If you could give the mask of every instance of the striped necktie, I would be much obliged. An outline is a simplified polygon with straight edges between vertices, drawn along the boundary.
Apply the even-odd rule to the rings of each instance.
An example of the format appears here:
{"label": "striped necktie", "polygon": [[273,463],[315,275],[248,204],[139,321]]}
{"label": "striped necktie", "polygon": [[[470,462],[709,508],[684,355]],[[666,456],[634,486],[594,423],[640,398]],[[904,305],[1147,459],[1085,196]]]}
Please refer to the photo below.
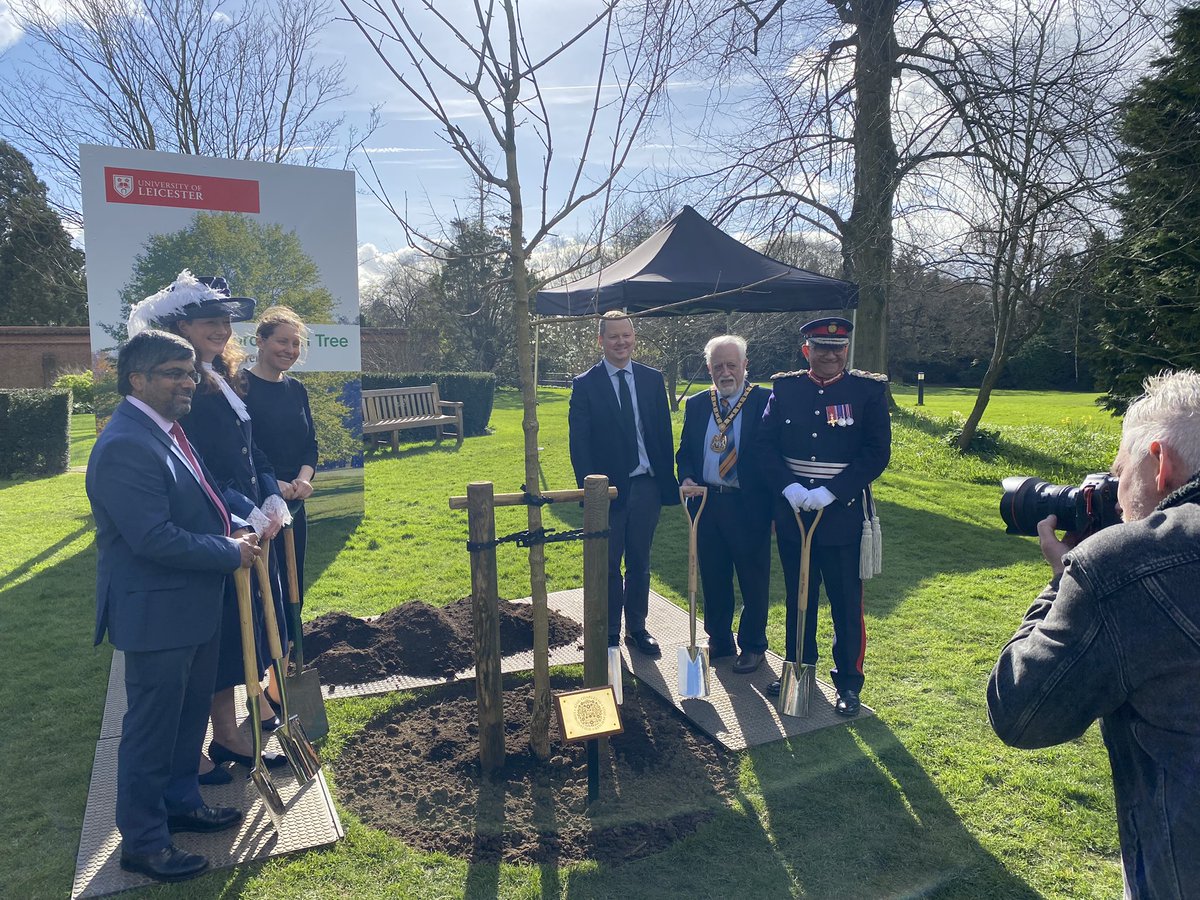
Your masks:
{"label": "striped necktie", "polygon": [[[734,431],[732,421],[726,431],[727,443],[719,458],[718,473],[723,482],[730,484],[736,479],[737,450],[734,441]],[[727,399],[721,396],[719,403],[722,419],[726,419],[729,415],[731,407]]]}

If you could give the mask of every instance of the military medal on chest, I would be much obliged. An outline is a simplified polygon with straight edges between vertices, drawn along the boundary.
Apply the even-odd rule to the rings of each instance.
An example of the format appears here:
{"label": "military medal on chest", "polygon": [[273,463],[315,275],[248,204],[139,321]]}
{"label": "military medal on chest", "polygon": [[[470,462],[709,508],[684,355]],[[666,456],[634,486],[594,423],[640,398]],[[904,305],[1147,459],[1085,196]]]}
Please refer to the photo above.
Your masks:
{"label": "military medal on chest", "polygon": [[750,385],[746,385],[740,397],[726,418],[722,418],[718,404],[718,392],[714,389],[710,391],[710,399],[712,404],[713,414],[717,427],[717,433],[710,442],[710,447],[712,451],[719,454],[725,451],[729,440],[727,432],[749,395],[750,391]]}
{"label": "military medal on chest", "polygon": [[854,423],[852,404],[835,404],[826,407],[827,424],[831,426],[839,426],[843,427],[851,425]]}

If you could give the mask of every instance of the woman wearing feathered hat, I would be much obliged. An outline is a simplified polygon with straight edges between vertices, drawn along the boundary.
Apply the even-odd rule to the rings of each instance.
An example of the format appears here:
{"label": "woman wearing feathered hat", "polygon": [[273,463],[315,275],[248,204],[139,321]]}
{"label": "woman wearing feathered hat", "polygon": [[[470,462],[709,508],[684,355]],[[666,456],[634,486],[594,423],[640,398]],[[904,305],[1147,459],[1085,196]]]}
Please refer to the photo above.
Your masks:
{"label": "woman wearing feathered hat", "polygon": [[[244,389],[237,368],[244,355],[232,338],[231,321],[245,321],[253,317],[255,300],[232,296],[223,277],[195,277],[185,269],[174,282],[132,308],[128,322],[129,337],[148,327],[159,327],[177,334],[192,343],[203,375],[188,414],[179,420],[189,440],[213,474],[233,515],[251,524],[265,541],[273,537],[288,516],[270,463],[253,442],[250,416],[243,401]],[[212,707],[213,739],[208,749],[209,759],[218,766],[228,762],[252,765],[250,739],[238,731],[233,688],[244,680],[238,610],[232,578],[227,580],[224,602],[220,657]],[[261,608],[262,597],[255,586],[256,645],[260,678],[270,665]],[[222,783],[230,780],[228,773],[201,762],[201,783]],[[271,560],[272,593],[278,605],[282,600],[275,559]],[[270,767],[287,764],[282,754],[264,754]],[[282,608],[276,605],[281,630],[285,621]],[[264,723],[268,727],[278,724],[273,718]],[[280,637],[287,647],[286,633]]]}

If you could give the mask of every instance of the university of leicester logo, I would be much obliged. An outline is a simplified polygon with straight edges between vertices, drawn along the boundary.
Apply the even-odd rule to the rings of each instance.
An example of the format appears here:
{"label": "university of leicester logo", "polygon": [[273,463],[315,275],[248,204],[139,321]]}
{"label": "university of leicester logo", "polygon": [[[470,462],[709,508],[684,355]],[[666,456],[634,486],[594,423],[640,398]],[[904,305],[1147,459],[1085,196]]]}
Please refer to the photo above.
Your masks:
{"label": "university of leicester logo", "polygon": [[112,175],[114,191],[123,198],[126,198],[133,192],[134,182],[132,175]]}

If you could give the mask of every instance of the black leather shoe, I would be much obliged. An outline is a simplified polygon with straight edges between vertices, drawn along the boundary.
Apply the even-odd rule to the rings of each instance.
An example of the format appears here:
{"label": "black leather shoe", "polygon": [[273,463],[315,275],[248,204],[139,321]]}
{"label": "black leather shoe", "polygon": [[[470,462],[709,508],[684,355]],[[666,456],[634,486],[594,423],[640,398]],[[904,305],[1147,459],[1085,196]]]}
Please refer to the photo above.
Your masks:
{"label": "black leather shoe", "polygon": [[608,643],[608,647],[618,647],[620,644],[620,639],[619,635],[609,635],[607,643]]}
{"label": "black leather shoe", "polygon": [[709,648],[709,657],[710,661],[714,661],[735,656],[737,651],[734,647],[726,646],[715,646],[710,643]]}
{"label": "black leather shoe", "polygon": [[120,867],[127,871],[138,872],[158,881],[172,882],[190,879],[202,873],[208,866],[208,859],[200,854],[187,853],[171,844],[155,853],[143,854],[128,854],[122,851],[120,858]]}
{"label": "black leather shoe", "polygon": [[[240,754],[213,740],[208,747],[208,755],[211,760],[218,765],[228,762],[232,762],[250,768],[254,767],[251,755]],[[287,765],[286,757],[281,753],[270,751],[264,751],[261,758],[268,769],[280,768]]]}
{"label": "black leather shoe", "polygon": [[276,714],[268,719],[261,719],[261,728],[264,733],[270,733],[275,731],[282,724],[280,719]]}
{"label": "black leather shoe", "polygon": [[765,691],[768,696],[777,697],[781,694],[781,680],[775,680],[766,687]]}
{"label": "black leather shoe", "polygon": [[167,821],[168,829],[171,833],[180,832],[219,832],[234,826],[244,817],[241,811],[230,807],[212,807],[203,805],[183,814],[169,815]]}
{"label": "black leather shoe", "polygon": [[636,648],[645,655],[653,658],[657,658],[661,657],[661,648],[657,640],[645,629],[639,632],[626,635],[625,642],[629,645]]}
{"label": "black leather shoe", "polygon": [[732,668],[734,673],[741,674],[747,674],[755,672],[760,666],[764,658],[764,654],[760,652],[750,651],[742,651],[738,656]]}
{"label": "black leather shoe", "polygon": [[835,705],[835,712],[846,717],[852,717],[857,715],[860,710],[861,704],[859,696],[857,692],[851,690],[839,691],[837,702]]}
{"label": "black leather shoe", "polygon": [[211,770],[198,775],[198,783],[202,785],[222,785],[231,783],[233,779],[232,774],[222,767],[218,765]]}

